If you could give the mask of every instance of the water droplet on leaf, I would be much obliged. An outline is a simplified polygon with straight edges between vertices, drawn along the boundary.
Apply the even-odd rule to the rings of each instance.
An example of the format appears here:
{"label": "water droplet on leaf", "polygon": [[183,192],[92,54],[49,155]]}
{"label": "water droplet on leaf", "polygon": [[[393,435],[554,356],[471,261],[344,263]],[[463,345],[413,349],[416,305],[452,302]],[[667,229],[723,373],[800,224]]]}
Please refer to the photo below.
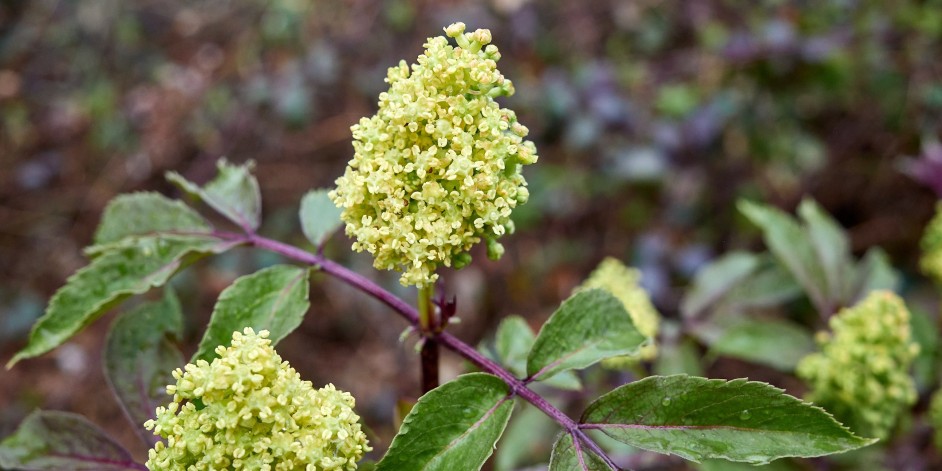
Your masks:
{"label": "water droplet on leaf", "polygon": [[747,410],[745,410],[741,412],[740,416],[739,416],[741,420],[746,420],[750,419],[751,415],[751,413]]}
{"label": "water droplet on leaf", "polygon": [[672,400],[670,397],[665,397],[662,401],[662,405],[666,407],[667,406],[668,406],[671,404]]}

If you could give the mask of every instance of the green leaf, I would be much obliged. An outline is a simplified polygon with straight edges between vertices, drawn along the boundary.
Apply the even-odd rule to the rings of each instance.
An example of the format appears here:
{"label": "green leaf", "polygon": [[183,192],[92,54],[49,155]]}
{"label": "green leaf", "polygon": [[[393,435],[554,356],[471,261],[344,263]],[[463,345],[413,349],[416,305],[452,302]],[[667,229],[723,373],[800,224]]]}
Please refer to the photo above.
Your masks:
{"label": "green leaf", "polygon": [[514,413],[506,430],[501,438],[495,454],[494,467],[495,471],[513,471],[529,464],[535,464],[541,461],[545,463],[545,458],[550,452],[550,444],[559,428],[554,421],[541,411],[527,403],[520,401],[518,408],[520,410]]}
{"label": "green leaf", "polygon": [[[495,339],[495,348],[499,359],[504,366],[519,378],[527,377],[526,369],[527,357],[535,340],[536,336],[528,324],[522,317],[514,315],[506,317],[499,325]],[[539,379],[545,384],[562,389],[571,390],[581,389],[581,383],[577,376],[571,371],[564,371],[550,377],[546,377]]]}
{"label": "green leaf", "polygon": [[133,245],[123,245],[104,253],[70,277],[65,285],[57,291],[50,301],[45,313],[33,327],[26,347],[16,354],[7,366],[9,368],[22,359],[34,357],[49,351],[59,345],[113,307],[131,295],[140,294],[162,285],[180,270],[194,261],[208,254],[219,253],[235,246],[240,242],[224,241],[208,236],[159,235],[138,238]]}
{"label": "green leaf", "polygon": [[95,471],[141,470],[147,469],[134,461],[130,453],[96,426],[79,415],[64,412],[48,411],[36,411],[28,416],[14,433],[0,442],[0,469]]}
{"label": "green leaf", "polygon": [[791,300],[801,295],[802,287],[798,285],[794,277],[775,261],[770,258],[759,263],[760,267],[728,292],[721,302],[722,307],[717,306],[717,310],[731,308],[735,309],[776,306]]}
{"label": "green leaf", "polygon": [[841,226],[816,203],[812,200],[804,199],[799,206],[798,213],[805,222],[808,235],[817,255],[819,264],[822,268],[827,284],[826,291],[832,301],[843,303],[847,301],[850,287],[848,283],[852,268],[850,244],[847,236]]}
{"label": "green leaf", "polygon": [[200,359],[210,361],[216,356],[215,349],[221,345],[228,346],[234,331],[241,331],[246,327],[251,327],[256,331],[267,330],[271,333],[269,337],[273,346],[299,326],[309,307],[309,269],[288,265],[277,265],[240,277],[221,293],[213,311],[208,327],[192,360],[194,362]]}
{"label": "green leaf", "polygon": [[159,232],[178,231],[201,232],[210,232],[213,228],[199,214],[181,202],[169,199],[157,193],[140,192],[120,195],[111,200],[105,209],[94,237],[94,243],[98,245],[116,242],[128,236],[137,235],[147,235]]}
{"label": "green leaf", "polygon": [[328,190],[323,189],[309,191],[302,199],[299,215],[303,232],[308,240],[312,242],[316,247],[320,247],[342,224],[340,217],[342,210],[333,203],[328,196]]}
{"label": "green leaf", "polygon": [[254,231],[259,227],[261,214],[261,196],[257,181],[251,173],[254,163],[250,161],[243,165],[231,165],[223,158],[217,163],[218,172],[217,176],[203,187],[193,184],[176,172],[168,172],[166,176],[169,181],[191,195],[200,199],[215,210],[247,231]]}
{"label": "green leaf", "polygon": [[166,336],[170,335],[178,339],[182,336],[183,321],[179,302],[169,286],[162,301],[145,303],[118,318],[113,324],[107,339],[104,355],[104,368],[107,379],[129,418],[146,443],[151,446],[156,443],[157,437],[141,428],[144,422],[155,417],[155,411],[158,405],[169,402],[171,398],[166,392],[166,385],[176,382],[171,372],[185,364],[183,356]]}
{"label": "green leaf", "polygon": [[592,471],[610,471],[611,469],[594,453],[586,448],[585,445],[574,440],[571,434],[563,432],[555,442],[549,464],[549,471],[569,471],[573,470]]}
{"label": "green leaf", "polygon": [[769,366],[785,372],[793,371],[800,360],[815,349],[815,343],[810,333],[798,325],[782,320],[750,320],[742,321],[728,328],[718,340],[711,345],[711,354],[729,356]]}
{"label": "green leaf", "polygon": [[704,370],[701,361],[701,355],[695,342],[689,339],[684,338],[677,341],[668,343],[663,343],[659,346],[660,350],[653,366],[653,372],[657,375],[688,374],[691,375],[702,375]]}
{"label": "green leaf", "polygon": [[832,307],[829,302],[828,279],[820,262],[818,254],[809,234],[790,216],[774,207],[761,205],[742,200],[738,205],[741,212],[763,231],[764,239],[770,250],[789,271],[801,285],[819,311],[828,310]]}
{"label": "green leaf", "polygon": [[384,458],[379,462],[378,471],[479,470],[492,452],[509,419],[513,406],[509,390],[505,383],[496,377],[482,373],[473,373],[460,376],[454,380],[440,386],[421,397],[405,420]]}
{"label": "green leaf", "polygon": [[899,274],[892,266],[886,253],[877,246],[868,250],[858,264],[855,275],[855,285],[851,304],[858,302],[866,297],[871,291],[880,290],[897,291],[899,287]]}
{"label": "green leaf", "polygon": [[697,316],[722,297],[739,283],[755,271],[759,264],[759,258],[753,254],[742,252],[732,252],[709,264],[698,272],[693,281],[693,285],[682,301],[681,310],[683,316],[689,318]]}
{"label": "green leaf", "polygon": [[728,381],[678,375],[674,376],[653,376],[618,388],[600,398],[588,407],[581,420],[586,427],[599,429],[619,441],[641,448],[665,454],[675,454],[693,462],[714,457],[760,465],[781,457],[812,457],[848,451],[874,443],[876,439],[864,439],[854,435],[821,408],[787,395],[782,390],[767,384],[740,379]]}
{"label": "green leaf", "polygon": [[527,375],[537,379],[551,376],[564,370],[584,368],[606,358],[635,353],[648,339],[637,331],[630,316],[620,301],[607,291],[599,289],[590,289],[578,293],[567,299],[542,327],[529,354],[527,362]]}

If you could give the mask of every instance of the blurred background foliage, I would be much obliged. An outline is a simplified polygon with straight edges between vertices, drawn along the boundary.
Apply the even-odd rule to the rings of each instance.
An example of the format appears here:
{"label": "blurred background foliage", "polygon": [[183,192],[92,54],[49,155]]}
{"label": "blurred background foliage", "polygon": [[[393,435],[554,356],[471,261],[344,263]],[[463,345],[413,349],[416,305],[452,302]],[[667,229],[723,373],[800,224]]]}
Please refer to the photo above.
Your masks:
{"label": "blurred background foliage", "polygon": [[[416,58],[425,39],[455,20],[491,30],[503,57],[500,70],[516,84],[517,95],[502,100],[530,128],[541,162],[526,169],[532,199],[514,214],[518,234],[506,238],[507,254],[498,264],[478,253],[471,268],[444,274],[446,292],[456,294],[463,323],[455,331],[470,342],[486,337],[502,317],[518,312],[538,326],[604,256],[614,256],[642,270],[642,285],[667,319],[679,319],[681,295],[699,268],[732,249],[760,249],[759,231],[735,210],[743,197],[791,210],[811,196],[847,230],[854,255],[882,246],[920,311],[937,312],[934,289],[917,274],[918,240],[942,187],[942,0],[591,1],[263,0],[0,0],[0,360],[11,357],[53,291],[85,261],[81,254],[107,201],[120,192],[151,190],[177,195],[162,177],[170,169],[201,183],[212,176],[217,158],[255,160],[265,202],[264,234],[303,244],[295,215],[300,197],[311,188],[331,186],[352,154],[349,126],[374,111],[387,67]],[[329,280],[319,279],[312,292],[312,313],[298,332],[283,342],[284,356],[315,384],[334,382],[360,399],[359,408],[380,441],[391,438],[393,410],[400,396],[416,395],[417,373],[412,347],[396,344],[400,328],[384,308]],[[57,352],[4,373],[0,388],[0,437],[34,407],[79,411],[118,435],[124,428],[117,406],[101,400],[100,348],[107,323],[100,323]],[[191,313],[189,340],[193,349],[217,294],[237,275],[278,261],[246,250],[194,268],[176,285]],[[705,366],[711,377],[748,377],[802,390],[770,369],[721,358]],[[327,253],[411,298],[390,273],[375,273],[368,258],[348,253],[349,240],[337,234]],[[661,352],[681,369],[704,347],[687,338]],[[451,375],[464,368],[459,359],[445,358]]]}

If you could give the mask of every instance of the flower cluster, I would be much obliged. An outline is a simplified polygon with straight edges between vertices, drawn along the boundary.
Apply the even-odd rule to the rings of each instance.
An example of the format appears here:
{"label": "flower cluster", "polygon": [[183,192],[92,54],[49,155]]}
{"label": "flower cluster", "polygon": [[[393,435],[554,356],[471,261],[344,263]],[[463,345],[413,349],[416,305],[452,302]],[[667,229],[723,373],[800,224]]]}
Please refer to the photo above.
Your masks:
{"label": "flower cluster", "polygon": [[[638,331],[643,335],[652,339],[656,337],[659,329],[660,315],[652,303],[648,295],[639,285],[642,274],[638,269],[627,267],[617,259],[609,257],[602,261],[599,265],[576,290],[580,290],[597,288],[606,290],[621,301]],[[637,359],[644,360],[653,359],[657,354],[656,344],[651,343],[642,347],[637,354],[626,357],[617,357],[603,362],[604,366],[615,367],[624,366],[624,360],[631,362]]]}
{"label": "flower cluster", "polygon": [[899,415],[917,399],[915,385],[908,371],[918,352],[918,345],[911,338],[910,315],[903,301],[893,293],[885,291],[875,291],[854,307],[842,310],[830,320],[832,334],[822,333],[818,336],[823,351],[805,357],[798,365],[797,374],[811,386],[809,399],[833,413],[837,418],[857,432],[865,436],[884,438],[888,436]]}
{"label": "flower cluster", "polygon": [[927,226],[920,243],[922,254],[920,262],[920,267],[923,273],[931,277],[937,282],[942,283],[942,203],[938,203],[936,210],[936,214]]}
{"label": "flower cluster", "polygon": [[353,408],[355,399],[348,393],[339,391],[332,385],[316,390],[280,357],[271,346],[267,331],[255,332],[247,327],[243,333],[234,332],[231,347],[217,346],[216,353],[220,356],[209,363],[202,359],[172,373],[177,383],[166,388],[174,397],[168,407],[157,407],[156,419],[145,422],[145,428],[166,439],[149,451],[148,469],[189,471],[219,469],[316,471],[327,470],[355,470],[364,452],[370,450]]}
{"label": "flower cluster", "polygon": [[527,201],[529,194],[520,167],[537,161],[535,145],[524,138],[529,130],[518,122],[513,111],[501,108],[493,98],[514,93],[513,84],[496,69],[500,54],[491,42],[491,32],[482,28],[467,34],[463,22],[444,28],[448,36],[455,39],[458,47],[453,47],[445,37],[428,38],[425,51],[410,68],[404,61],[388,70],[389,91],[380,94],[377,114],[352,126],[354,155],[329,197],[342,209],[347,234],[355,238],[353,250],[373,253],[377,269],[402,269],[401,284],[427,286],[437,280],[436,268],[441,265],[461,268],[470,262],[469,248],[484,239],[491,259],[499,258],[504,251],[497,238],[512,230],[511,209]]}

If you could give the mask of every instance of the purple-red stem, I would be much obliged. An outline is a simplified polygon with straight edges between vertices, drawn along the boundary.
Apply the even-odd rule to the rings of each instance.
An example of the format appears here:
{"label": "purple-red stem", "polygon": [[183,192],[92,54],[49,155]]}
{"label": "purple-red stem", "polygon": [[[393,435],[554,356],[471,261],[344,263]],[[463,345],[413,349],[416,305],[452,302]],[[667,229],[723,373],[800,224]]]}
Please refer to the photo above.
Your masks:
{"label": "purple-red stem", "polygon": [[[312,265],[386,304],[401,316],[414,327],[419,328],[419,313],[415,308],[372,281],[355,272],[320,255],[316,255],[296,247],[254,234],[247,235],[222,232],[215,232],[215,236],[228,240],[240,240],[253,246],[274,252],[291,259]],[[516,377],[498,364],[483,355],[466,343],[449,333],[443,332],[436,334],[424,334],[430,339],[464,357],[482,370],[499,378],[509,386],[512,395],[516,395],[529,402],[555,421],[576,439],[582,442],[612,469],[616,470],[620,469],[602,449],[580,428],[579,424],[547,401],[540,395],[527,387],[526,383]]]}

